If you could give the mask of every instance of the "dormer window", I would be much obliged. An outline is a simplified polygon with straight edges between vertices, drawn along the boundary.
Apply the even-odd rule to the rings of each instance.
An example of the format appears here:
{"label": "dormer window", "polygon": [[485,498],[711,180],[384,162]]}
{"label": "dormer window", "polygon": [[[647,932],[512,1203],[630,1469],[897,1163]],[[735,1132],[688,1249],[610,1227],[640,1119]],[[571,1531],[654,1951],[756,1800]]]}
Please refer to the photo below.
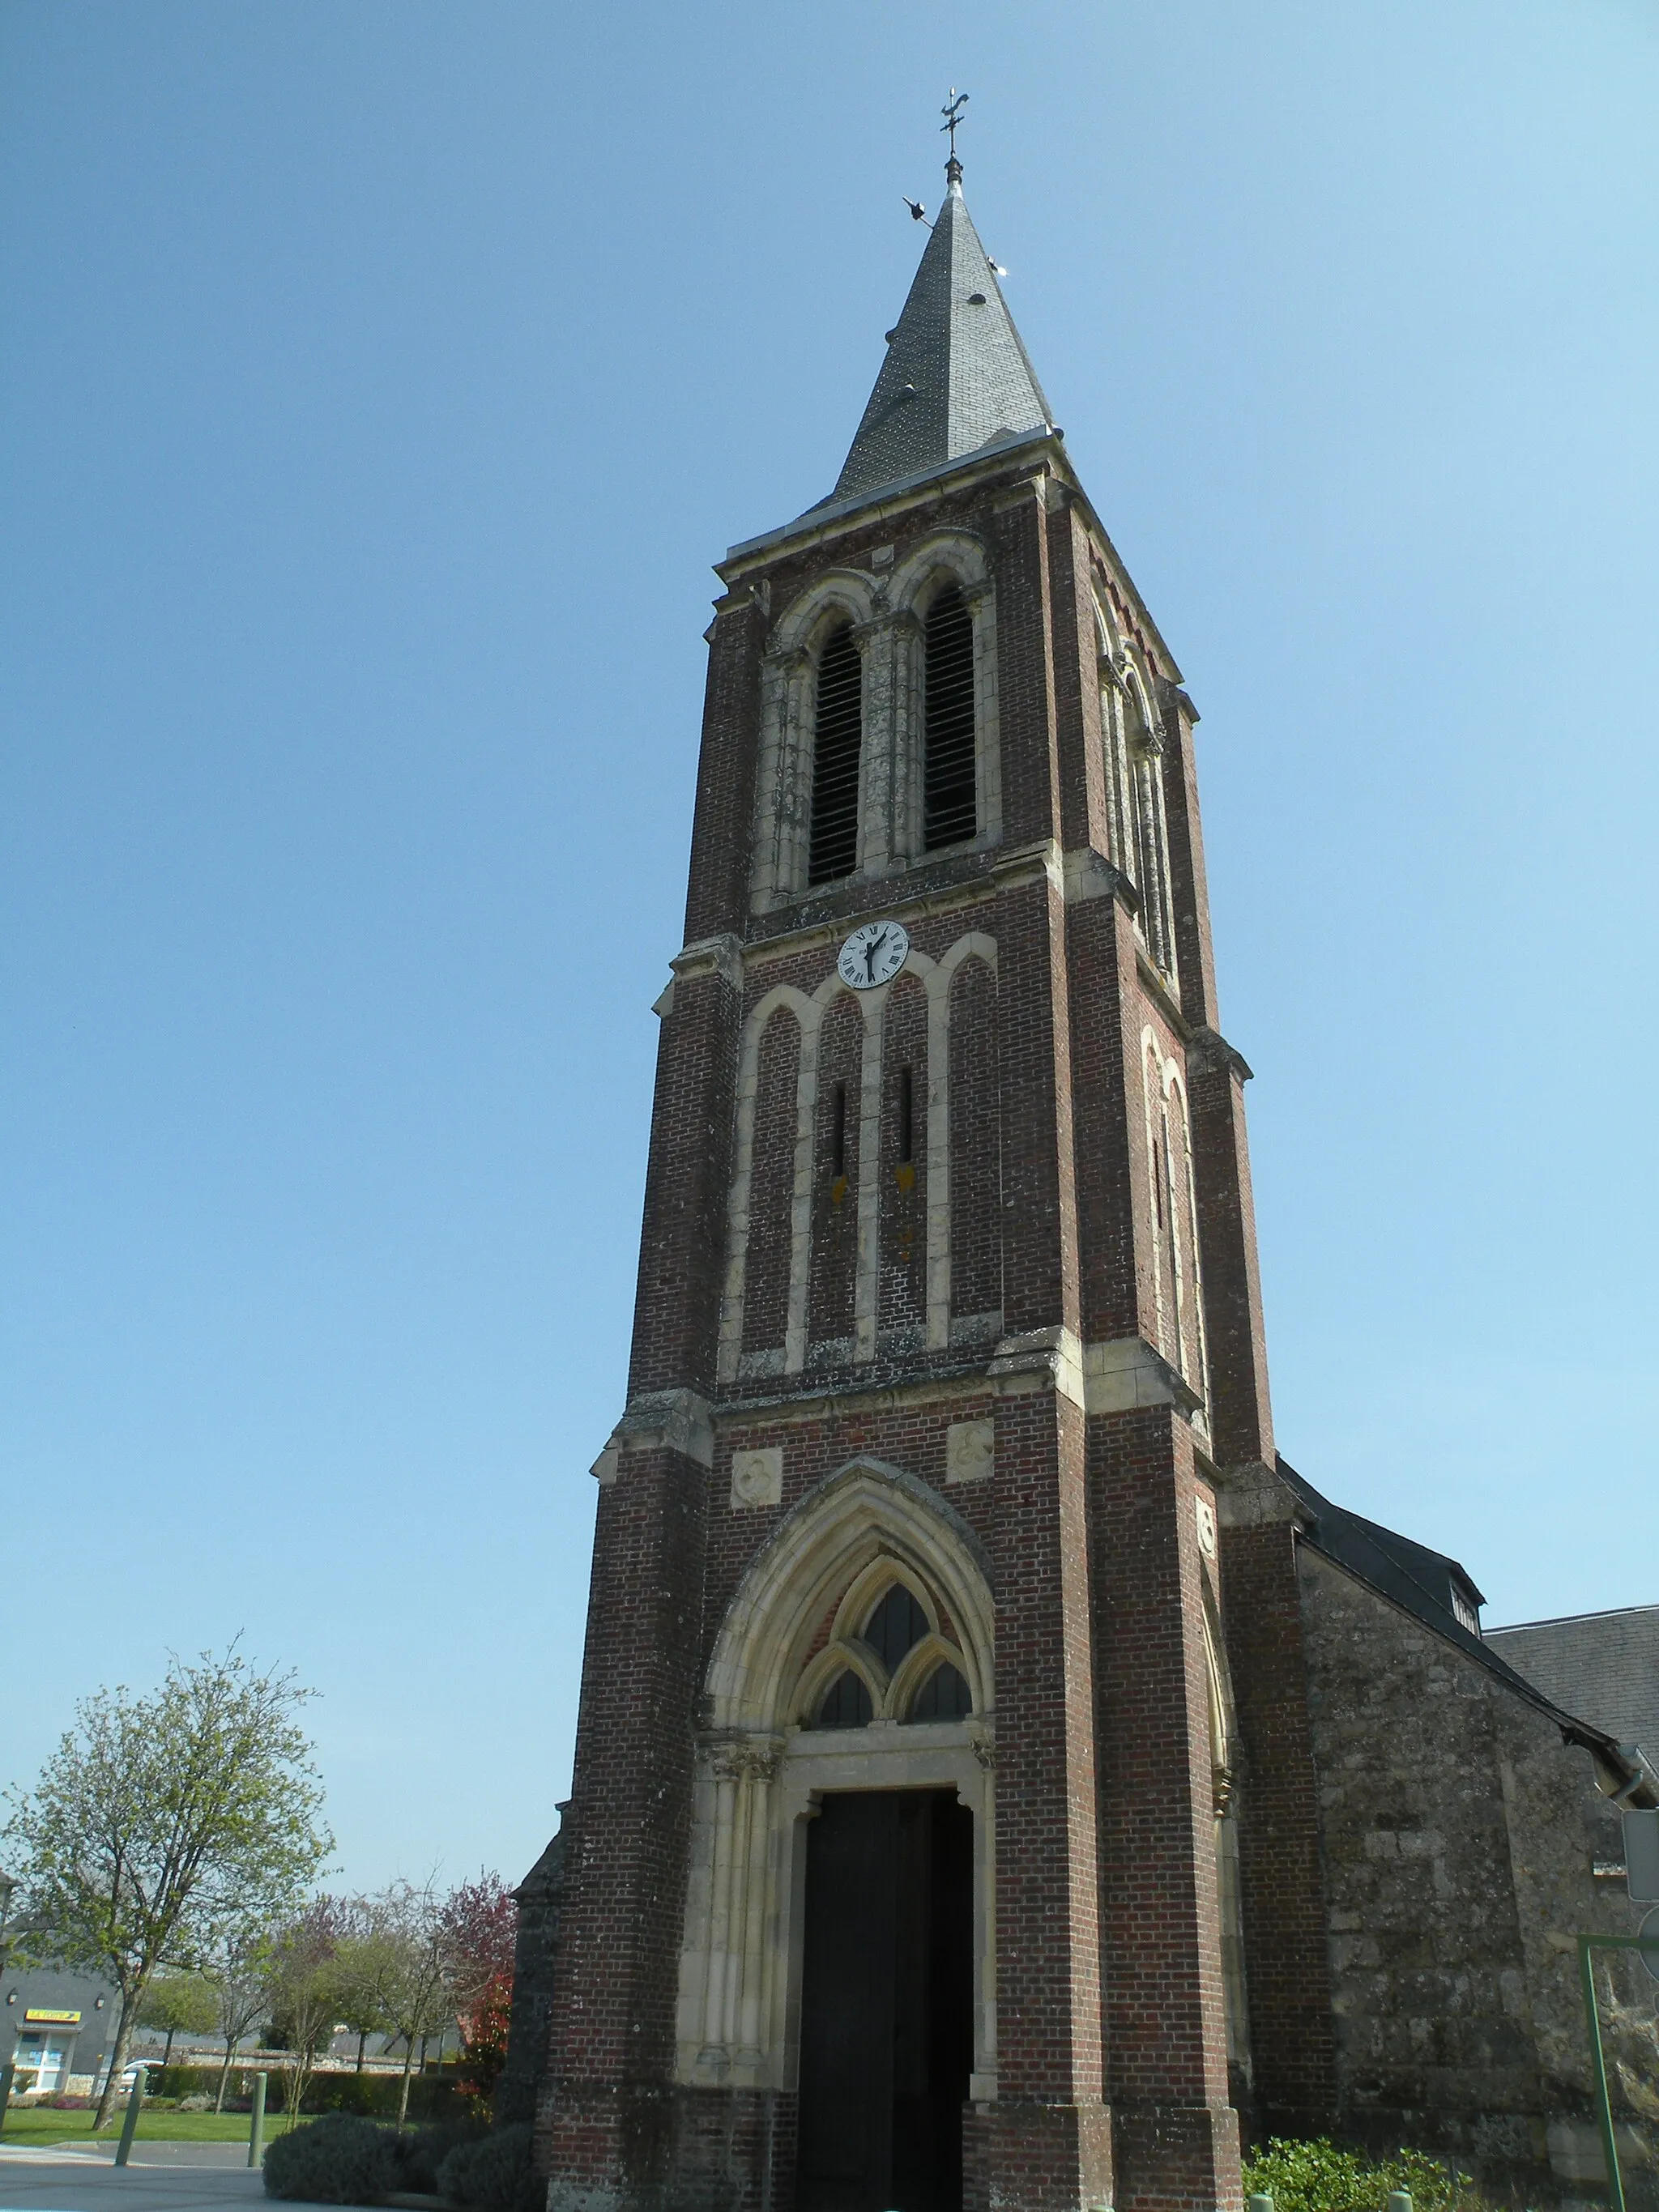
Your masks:
{"label": "dormer window", "polygon": [[809,885],[828,883],[852,874],[858,865],[860,768],[863,727],[861,661],[850,624],[842,624],[832,631],[822,647],[817,667],[808,868]]}
{"label": "dormer window", "polygon": [[930,851],[974,838],[978,827],[975,767],[976,744],[973,620],[961,589],[952,582],[933,598],[924,622],[924,848]]}

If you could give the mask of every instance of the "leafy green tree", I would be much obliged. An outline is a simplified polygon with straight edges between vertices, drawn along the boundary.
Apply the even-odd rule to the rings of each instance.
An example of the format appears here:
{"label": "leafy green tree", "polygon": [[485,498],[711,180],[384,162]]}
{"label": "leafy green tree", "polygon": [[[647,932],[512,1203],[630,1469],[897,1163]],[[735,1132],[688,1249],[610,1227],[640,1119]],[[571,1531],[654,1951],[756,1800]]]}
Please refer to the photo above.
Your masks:
{"label": "leafy green tree", "polygon": [[293,2063],[283,2071],[283,2094],[290,2126],[295,2120],[317,2057],[331,2041],[337,2017],[342,1987],[337,1953],[346,1912],[342,1902],[325,1895],[315,1899],[283,1928],[274,1944],[269,1990],[276,2006],[282,2039],[293,2055]]}
{"label": "leafy green tree", "polygon": [[232,1927],[223,1931],[209,1956],[204,1972],[215,1991],[216,2010],[216,2028],[225,2046],[214,2109],[222,2112],[235,2050],[263,2017],[270,2002],[275,1941],[270,1930],[253,1926]]}
{"label": "leafy green tree", "polygon": [[233,1647],[221,1658],[207,1653],[192,1665],[172,1657],[161,1688],[147,1698],[120,1686],[86,1698],[31,1792],[7,1795],[11,1814],[4,1832],[27,1901],[35,1956],[108,1974],[120,1992],[120,2010],[108,2075],[94,2126],[106,2127],[143,2000],[159,1970],[198,1968],[228,1929],[254,1918],[276,1919],[312,1882],[333,1846],[320,1818],[322,1792],[296,1713],[309,1696],[291,1673],[258,1672]]}
{"label": "leafy green tree", "polygon": [[349,1909],[346,1933],[340,1938],[336,1954],[338,2019],[357,2038],[356,2071],[362,2072],[368,2036],[374,2033],[390,2033],[392,2026],[387,1993],[402,1966],[402,1949],[395,1935],[380,1924],[373,1900],[354,1899]]}
{"label": "leafy green tree", "polygon": [[166,2039],[162,2065],[170,2065],[173,2039],[177,2033],[205,2034],[215,2031],[218,2020],[218,1996],[210,1980],[199,1972],[158,1972],[139,2002],[136,2015],[137,2025],[164,2032]]}
{"label": "leafy green tree", "polygon": [[393,2035],[405,2045],[398,2112],[399,2127],[406,2118],[410,2075],[417,2043],[422,2046],[454,2017],[447,1969],[448,1951],[441,1905],[429,1881],[419,1890],[405,1881],[392,1884],[373,1901],[380,1929],[391,1940],[389,1970],[381,1993]]}

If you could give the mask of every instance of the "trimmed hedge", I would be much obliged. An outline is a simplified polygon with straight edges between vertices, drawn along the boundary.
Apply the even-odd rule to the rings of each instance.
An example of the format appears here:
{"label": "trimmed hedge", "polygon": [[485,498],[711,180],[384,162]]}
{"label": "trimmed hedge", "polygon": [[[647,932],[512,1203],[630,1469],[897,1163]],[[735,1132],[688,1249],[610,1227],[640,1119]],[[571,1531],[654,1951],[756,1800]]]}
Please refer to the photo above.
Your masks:
{"label": "trimmed hedge", "polygon": [[402,2130],[349,2114],[330,2114],[273,2139],[264,2154],[264,2175],[266,2194],[280,2199],[330,2204],[372,2204],[390,2193],[436,2194],[440,2191],[439,2172],[451,2156],[480,2136],[477,2126],[441,2126]]}
{"label": "trimmed hedge", "polygon": [[[306,2087],[301,2110],[308,2114],[342,2112],[365,2118],[396,2118],[403,2078],[395,2073],[314,2072]],[[463,2118],[471,2101],[459,2094],[453,2068],[410,2075],[409,2118],[418,2123],[441,2123]],[[147,2078],[147,2095],[173,2100],[196,2094],[216,2097],[220,2070],[216,2065],[151,2067]],[[268,2072],[267,2105],[274,2112],[283,2107],[283,2069],[275,2066],[259,2069],[240,2062],[232,2067],[225,2110],[246,2112],[251,2109],[253,2073],[261,2069]]]}
{"label": "trimmed hedge", "polygon": [[547,2182],[535,2172],[532,2162],[532,2129],[528,2123],[510,2124],[450,2151],[437,2170],[438,2192],[453,2201],[481,2212],[541,2212],[547,2197]]}
{"label": "trimmed hedge", "polygon": [[279,2198],[325,2204],[370,2204],[398,2189],[398,2167],[392,2132],[367,2119],[337,2113],[276,2137],[265,2151],[263,2171],[266,2194]]}

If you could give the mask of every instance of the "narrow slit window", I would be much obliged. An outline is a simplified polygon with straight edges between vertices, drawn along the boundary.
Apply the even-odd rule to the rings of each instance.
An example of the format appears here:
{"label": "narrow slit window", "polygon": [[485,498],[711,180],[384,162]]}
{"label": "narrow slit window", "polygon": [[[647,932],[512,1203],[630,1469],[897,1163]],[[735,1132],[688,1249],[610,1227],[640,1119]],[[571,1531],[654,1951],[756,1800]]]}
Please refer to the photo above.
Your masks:
{"label": "narrow slit window", "polygon": [[898,1113],[898,1157],[901,1164],[910,1164],[914,1158],[914,1108],[912,1069],[908,1066],[901,1068],[899,1074]]}
{"label": "narrow slit window", "polygon": [[833,1177],[839,1179],[846,1174],[847,1089],[843,1082],[834,1085],[831,1111],[831,1172]]}
{"label": "narrow slit window", "polygon": [[833,631],[823,647],[818,667],[813,763],[808,878],[811,884],[830,882],[852,873],[857,864],[862,714],[860,658],[849,624]]}
{"label": "narrow slit window", "polygon": [[939,593],[928,611],[924,625],[924,846],[930,851],[973,838],[977,829],[973,619],[959,588],[952,583]]}

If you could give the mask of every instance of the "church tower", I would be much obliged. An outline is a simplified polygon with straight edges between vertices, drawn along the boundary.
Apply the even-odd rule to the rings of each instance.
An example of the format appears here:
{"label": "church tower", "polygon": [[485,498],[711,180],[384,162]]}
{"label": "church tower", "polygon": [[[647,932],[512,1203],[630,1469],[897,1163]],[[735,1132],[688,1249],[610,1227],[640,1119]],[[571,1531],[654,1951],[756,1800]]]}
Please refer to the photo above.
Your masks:
{"label": "church tower", "polygon": [[731,550],[713,623],[684,945],[657,1007],[661,1031],[628,1403],[594,1470],[600,1486],[556,1990],[538,2125],[552,2212],[1060,2212],[1237,2204],[1237,2087],[1247,2076],[1216,1490],[1273,1463],[1237,1054],[1218,1030],[1188,700],[1176,664],[1084,491],[966,208],[954,155],[945,198],[835,490],[799,520]]}

